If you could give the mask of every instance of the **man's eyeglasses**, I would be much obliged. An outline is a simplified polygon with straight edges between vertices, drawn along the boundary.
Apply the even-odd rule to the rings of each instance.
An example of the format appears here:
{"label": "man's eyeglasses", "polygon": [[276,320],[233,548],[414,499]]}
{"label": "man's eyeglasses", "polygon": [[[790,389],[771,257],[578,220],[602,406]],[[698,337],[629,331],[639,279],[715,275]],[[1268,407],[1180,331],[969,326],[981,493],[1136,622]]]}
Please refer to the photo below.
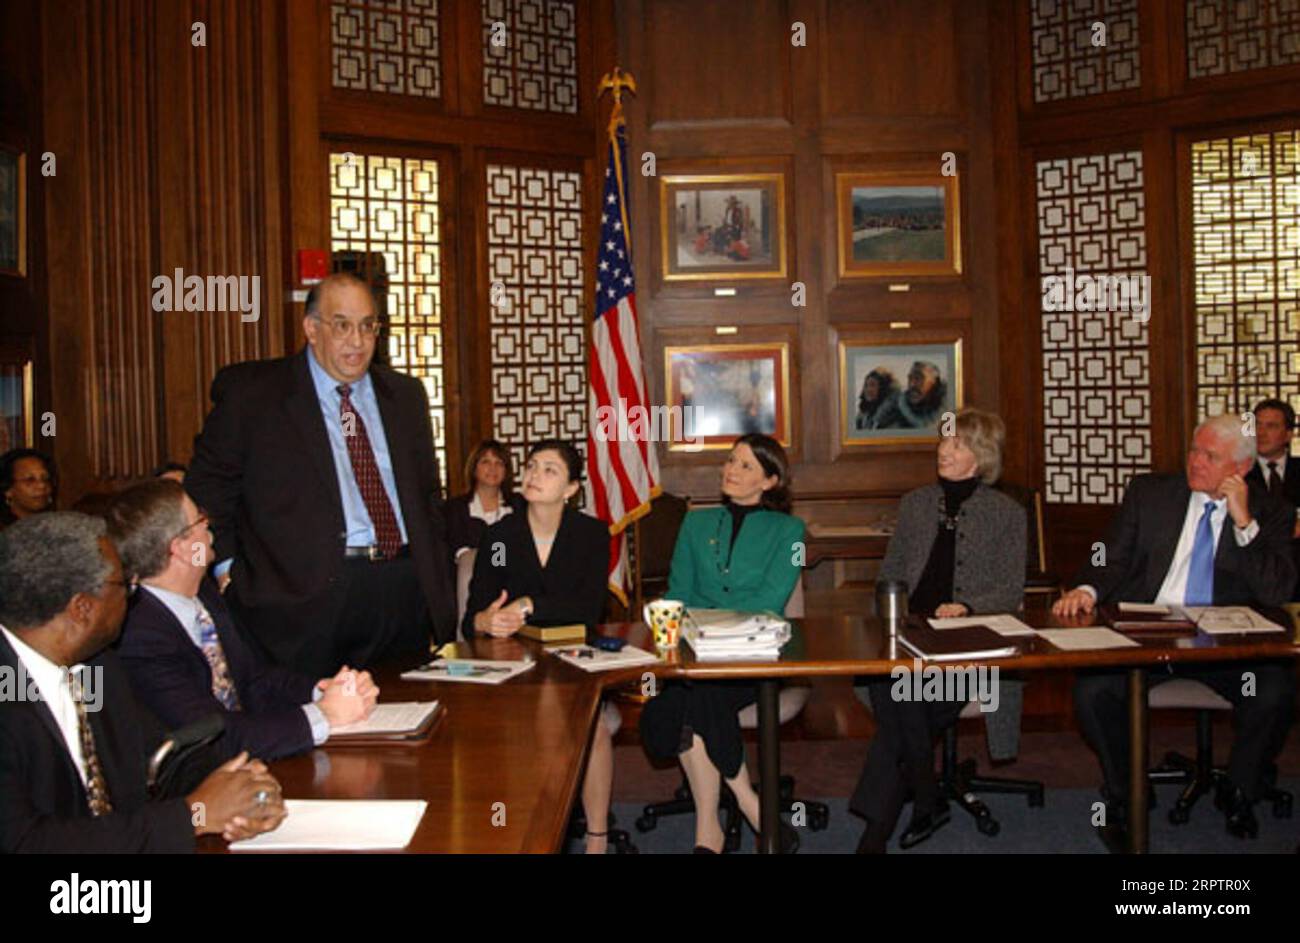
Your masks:
{"label": "man's eyeglasses", "polygon": [[170,539],[174,540],[185,535],[194,528],[200,525],[206,525],[210,519],[206,513],[201,513],[197,519],[175,534]]}
{"label": "man's eyeglasses", "polygon": [[366,318],[357,323],[341,317],[333,318],[329,320],[314,316],[317,321],[328,327],[334,339],[342,341],[354,338],[359,332],[362,339],[373,339],[380,333],[383,327],[383,321],[378,318]]}
{"label": "man's eyeglasses", "polygon": [[128,598],[132,597],[138,589],[138,583],[134,580],[108,579],[104,583],[122,586]]}

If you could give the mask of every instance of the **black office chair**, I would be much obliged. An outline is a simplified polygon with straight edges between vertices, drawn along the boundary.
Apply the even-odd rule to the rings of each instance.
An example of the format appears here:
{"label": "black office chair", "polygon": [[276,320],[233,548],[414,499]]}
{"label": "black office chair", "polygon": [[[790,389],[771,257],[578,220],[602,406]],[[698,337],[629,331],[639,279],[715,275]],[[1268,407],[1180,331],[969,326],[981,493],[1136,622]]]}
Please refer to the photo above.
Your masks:
{"label": "black office chair", "polygon": [[[616,816],[610,811],[609,816],[607,842],[609,847],[614,849],[616,854],[638,854],[639,850],[632,842],[629,832],[614,827],[617,823]],[[585,816],[580,803],[575,805],[570,819],[566,835],[568,839],[581,840],[585,838],[587,827]]]}
{"label": "black office chair", "polygon": [[[1186,678],[1176,678],[1152,687],[1148,694],[1148,705],[1152,710],[1173,709],[1194,710],[1196,719],[1196,754],[1193,759],[1175,751],[1168,752],[1160,766],[1148,771],[1149,782],[1153,785],[1174,783],[1183,784],[1184,788],[1168,814],[1169,821],[1177,826],[1189,822],[1192,808],[1201,796],[1228,783],[1225,768],[1214,766],[1212,734],[1213,711],[1231,711],[1233,705],[1203,682]],[[1267,773],[1266,787],[1260,798],[1271,804],[1273,817],[1280,819],[1290,819],[1293,814],[1293,798],[1291,793],[1276,787],[1276,767]]]}
{"label": "black office chair", "polygon": [[[1042,782],[978,775],[975,758],[958,761],[958,724],[953,724],[944,732],[939,779],[940,794],[963,809],[974,818],[977,829],[983,834],[992,837],[999,833],[1000,825],[986,805],[976,797],[975,793],[1015,794],[1026,795],[1029,807],[1042,807],[1045,801],[1044,788]],[[978,702],[972,701],[963,708],[960,718],[981,716]]]}

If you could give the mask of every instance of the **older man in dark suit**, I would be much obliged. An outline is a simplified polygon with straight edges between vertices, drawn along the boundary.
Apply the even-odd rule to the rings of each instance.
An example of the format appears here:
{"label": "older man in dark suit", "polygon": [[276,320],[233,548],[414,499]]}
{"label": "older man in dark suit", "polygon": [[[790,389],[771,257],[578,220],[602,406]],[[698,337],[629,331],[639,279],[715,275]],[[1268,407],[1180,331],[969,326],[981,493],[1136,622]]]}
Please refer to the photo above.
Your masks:
{"label": "older man in dark suit", "polygon": [[118,634],[130,587],[102,520],[73,512],[54,512],[19,521],[0,535],[0,672],[10,683],[11,696],[0,699],[0,852],[173,852],[193,850],[196,835],[212,833],[234,840],[275,828],[285,815],[278,784],[261,763],[239,754],[193,785],[226,754],[221,745],[186,762],[161,795],[150,795],[147,761],[166,736],[156,720],[136,704],[117,656],[108,647]]}
{"label": "older man in dark suit", "polygon": [[[1236,417],[1220,416],[1202,423],[1195,432],[1184,475],[1139,475],[1131,481],[1105,544],[1105,564],[1085,566],[1074,587],[1053,605],[1055,615],[1066,617],[1090,613],[1095,605],[1128,601],[1173,605],[1279,605],[1286,601],[1297,577],[1289,548],[1294,514],[1289,507],[1245,480],[1255,457],[1254,442]],[[1282,746],[1292,721],[1296,691],[1294,665],[1290,663],[1235,663],[1218,667],[1177,667],[1177,674],[1204,682],[1234,704],[1234,740],[1227,769],[1232,786],[1220,796],[1230,834],[1253,837],[1258,827],[1251,808],[1263,789],[1265,773]],[[1099,755],[1105,781],[1104,792],[1112,811],[1101,837],[1111,848],[1123,842],[1126,811],[1122,800],[1129,777],[1125,679],[1122,674],[1102,672],[1079,675],[1075,689],[1075,707],[1080,726]],[[1250,696],[1243,695],[1243,673],[1252,672],[1257,682]],[[1151,684],[1170,679],[1172,671],[1151,672]]]}
{"label": "older man in dark suit", "polygon": [[[1247,481],[1256,483],[1270,494],[1289,503],[1296,511],[1292,543],[1293,558],[1300,572],[1300,458],[1290,454],[1296,418],[1294,407],[1281,399],[1266,399],[1257,404],[1254,410],[1257,452],[1256,461],[1246,477]],[[1291,594],[1292,601],[1300,601],[1300,577]]]}
{"label": "older man in dark suit", "polygon": [[121,555],[126,573],[141,585],[128,611],[118,650],[140,700],[166,724],[178,728],[214,713],[222,715],[228,747],[268,760],[303,752],[326,741],[333,727],[363,720],[373,709],[379,691],[367,672],[355,672],[345,666],[335,677],[317,680],[271,664],[244,641],[213,581],[205,575],[212,554],[212,537],[205,517],[176,481],[155,478],[119,493],[106,511],[110,536]]}
{"label": "older man in dark suit", "polygon": [[430,639],[452,641],[456,623],[437,465],[427,399],[421,382],[372,362],[380,327],[371,290],[355,277],[335,274],[316,287],[309,296],[303,323],[308,347],[292,357],[227,366],[211,385],[214,405],[197,440],[184,488],[212,516],[220,576],[230,578],[227,601],[239,620],[278,662],[314,678],[331,675],[344,663],[366,668],[384,661],[411,662],[427,657]]}

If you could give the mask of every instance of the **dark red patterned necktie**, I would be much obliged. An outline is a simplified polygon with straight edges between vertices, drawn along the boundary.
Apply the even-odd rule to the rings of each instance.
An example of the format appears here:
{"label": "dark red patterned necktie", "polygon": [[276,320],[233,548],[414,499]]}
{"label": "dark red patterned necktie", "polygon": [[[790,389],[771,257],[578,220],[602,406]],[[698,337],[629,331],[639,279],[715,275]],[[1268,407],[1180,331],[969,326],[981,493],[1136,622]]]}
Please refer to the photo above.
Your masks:
{"label": "dark red patterned necktie", "polygon": [[340,385],[336,388],[341,398],[340,416],[354,476],[375,530],[378,549],[386,558],[395,555],[401,546],[401,536],[394,510],[383,483],[363,420],[353,406],[348,385]]}

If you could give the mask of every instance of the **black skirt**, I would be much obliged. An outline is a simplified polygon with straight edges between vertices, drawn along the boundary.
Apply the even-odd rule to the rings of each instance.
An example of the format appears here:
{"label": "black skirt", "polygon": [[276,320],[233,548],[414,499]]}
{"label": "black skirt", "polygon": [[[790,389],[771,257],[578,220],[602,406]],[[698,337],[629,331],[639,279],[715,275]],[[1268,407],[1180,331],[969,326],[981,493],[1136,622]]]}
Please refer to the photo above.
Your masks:
{"label": "black skirt", "polygon": [[647,751],[656,758],[665,759],[673,758],[691,747],[694,735],[698,734],[705,744],[708,756],[726,779],[734,778],[741,771],[744,760],[744,744],[738,717],[739,710],[757,701],[757,689],[753,684],[732,681],[682,682],[666,682],[660,693],[648,702],[641,715],[640,732]]}

